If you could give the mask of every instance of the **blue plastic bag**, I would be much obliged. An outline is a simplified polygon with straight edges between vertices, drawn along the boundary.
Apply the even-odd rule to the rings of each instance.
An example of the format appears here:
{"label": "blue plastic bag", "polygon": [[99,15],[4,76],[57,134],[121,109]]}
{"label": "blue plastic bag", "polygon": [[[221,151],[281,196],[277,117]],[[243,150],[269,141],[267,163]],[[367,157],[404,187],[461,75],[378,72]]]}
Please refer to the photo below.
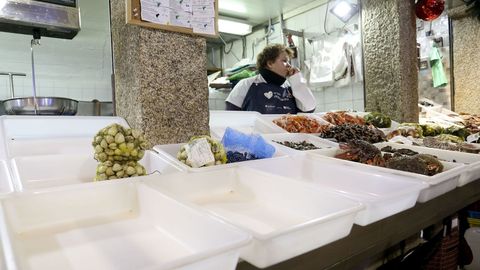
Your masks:
{"label": "blue plastic bag", "polygon": [[246,153],[250,155],[254,155],[257,159],[269,158],[273,156],[275,152],[275,147],[266,142],[260,135],[256,134],[245,134],[229,127],[227,128],[222,139],[222,144],[224,145],[226,152],[231,151],[235,152]]}

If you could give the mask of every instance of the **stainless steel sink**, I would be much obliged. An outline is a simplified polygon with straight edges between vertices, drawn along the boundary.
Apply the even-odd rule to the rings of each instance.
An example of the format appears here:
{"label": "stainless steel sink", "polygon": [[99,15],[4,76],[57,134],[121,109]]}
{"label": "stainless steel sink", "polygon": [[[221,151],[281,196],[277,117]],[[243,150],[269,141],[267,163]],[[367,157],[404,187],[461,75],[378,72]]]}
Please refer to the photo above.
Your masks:
{"label": "stainless steel sink", "polygon": [[17,98],[13,98],[2,101],[7,114],[12,115],[76,115],[78,106],[78,101],[72,99],[60,97],[36,97],[36,99],[38,106],[36,110],[35,106],[34,97],[21,97]]}

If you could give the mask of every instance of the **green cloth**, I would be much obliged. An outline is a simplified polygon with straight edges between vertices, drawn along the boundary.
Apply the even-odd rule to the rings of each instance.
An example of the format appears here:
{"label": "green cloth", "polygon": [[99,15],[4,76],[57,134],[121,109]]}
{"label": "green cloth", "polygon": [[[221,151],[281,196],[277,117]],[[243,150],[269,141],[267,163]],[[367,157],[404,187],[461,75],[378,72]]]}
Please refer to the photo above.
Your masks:
{"label": "green cloth", "polygon": [[445,74],[443,67],[442,61],[442,57],[441,53],[437,47],[432,47],[431,51],[430,52],[430,64],[432,72],[433,87],[443,87],[447,85],[448,81]]}
{"label": "green cloth", "polygon": [[256,75],[256,72],[245,69],[232,75],[227,78],[229,81],[236,80],[240,80],[246,78],[251,77]]}

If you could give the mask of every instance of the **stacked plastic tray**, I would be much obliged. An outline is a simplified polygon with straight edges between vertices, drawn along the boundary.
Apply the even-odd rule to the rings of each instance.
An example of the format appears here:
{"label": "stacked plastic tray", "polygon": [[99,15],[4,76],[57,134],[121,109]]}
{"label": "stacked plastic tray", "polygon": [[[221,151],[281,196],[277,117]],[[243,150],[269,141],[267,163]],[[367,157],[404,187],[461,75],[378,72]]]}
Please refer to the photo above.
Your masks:
{"label": "stacked plastic tray", "polygon": [[[0,187],[2,192],[15,189],[15,193],[6,194],[0,201],[0,231],[4,256],[3,269],[199,269],[235,269],[240,249],[250,242],[250,235],[207,214],[196,210],[141,183],[141,177],[115,181],[93,182],[96,168],[91,141],[98,130],[112,123],[117,123],[128,126],[122,118],[111,117],[14,117],[0,116],[3,154],[5,159],[0,165]],[[182,171],[176,167],[154,152],[148,150],[141,162],[150,174],[156,175]]]}
{"label": "stacked plastic tray", "polygon": [[[261,268],[275,264],[328,244],[348,235],[353,224],[367,225],[413,207],[418,200],[423,201],[422,194],[429,199],[456,187],[462,174],[460,168],[472,167],[471,175],[466,175],[464,183],[472,180],[477,172],[476,160],[461,156],[466,165],[453,164],[444,175],[430,180],[344,161],[331,158],[329,154],[338,150],[337,144],[306,134],[290,134],[267,122],[260,114],[237,112],[216,112],[211,114],[211,135],[220,139],[224,129],[234,123],[232,127],[244,132],[266,132],[264,138],[275,146],[276,152],[273,158],[193,169],[178,161],[175,157],[183,144],[157,145],[140,160],[150,175],[112,181],[92,182],[95,172],[96,163],[92,156],[91,139],[98,130],[111,123],[127,124],[123,119],[112,117],[0,117],[0,132],[4,171],[0,170],[0,196],[0,236],[3,248],[6,269],[190,269],[235,269],[239,258]],[[282,140],[311,143],[322,149],[305,151],[296,150],[274,143]],[[439,183],[448,182],[448,187],[438,192],[435,180]],[[448,176],[454,180],[443,181]]]}

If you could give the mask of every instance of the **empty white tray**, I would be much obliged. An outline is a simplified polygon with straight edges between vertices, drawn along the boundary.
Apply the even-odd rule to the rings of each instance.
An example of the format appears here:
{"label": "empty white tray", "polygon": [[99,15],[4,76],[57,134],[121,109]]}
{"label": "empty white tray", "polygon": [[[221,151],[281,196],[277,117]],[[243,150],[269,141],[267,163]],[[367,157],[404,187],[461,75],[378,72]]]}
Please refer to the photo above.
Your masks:
{"label": "empty white tray", "polygon": [[[191,172],[200,172],[204,171],[217,170],[230,167],[248,166],[253,163],[254,163],[260,160],[251,160],[218,165],[197,168],[193,168],[183,163],[177,159],[177,154],[180,150],[184,143],[178,144],[157,145],[152,148],[161,156],[167,160],[171,161],[171,164],[184,170]],[[275,148],[275,152],[272,158],[282,158],[287,156],[287,154],[281,150],[278,146],[272,144]]]}
{"label": "empty white tray", "polygon": [[291,148],[278,143],[276,142],[282,142],[286,141],[299,143],[305,141],[314,145],[318,148],[321,149],[327,148],[338,147],[337,143],[327,140],[318,137],[310,134],[300,133],[275,133],[273,134],[263,134],[262,136],[266,139],[274,143],[286,153],[290,155],[296,155],[308,152],[313,150],[306,150],[304,151]]}
{"label": "empty white tray", "polygon": [[227,224],[184,205],[137,181],[111,181],[51,189],[40,192],[29,192],[21,193],[1,201],[0,223],[3,229],[0,233],[3,241],[11,244],[11,248],[5,251],[9,269],[33,270],[38,269],[60,270],[73,269],[163,269],[180,269],[184,270],[203,269],[235,269],[240,248],[249,242],[250,236]]}
{"label": "empty white tray", "polygon": [[242,251],[241,258],[258,267],[263,268],[283,261],[309,251],[344,237],[349,234],[355,217],[358,211],[362,210],[364,206],[336,193],[316,189],[307,184],[279,176],[272,175],[242,167],[191,174],[152,175],[145,178],[148,184],[182,200],[186,200],[199,206],[235,225],[251,233],[254,241]]}
{"label": "empty white tray", "polygon": [[7,166],[7,162],[3,160],[0,160],[0,196],[3,195],[10,193],[14,191],[14,188],[12,179],[9,167]]}
{"label": "empty white tray", "polygon": [[440,161],[444,167],[444,171],[433,176],[428,176],[415,173],[392,169],[364,164],[356,162],[339,159],[334,157],[335,155],[344,152],[338,148],[333,148],[331,149],[323,149],[311,151],[310,153],[324,158],[326,162],[330,162],[355,167],[369,169],[396,175],[404,176],[404,179],[414,181],[423,181],[430,185],[429,187],[421,191],[418,200],[420,202],[425,202],[443,194],[456,188],[459,179],[465,166],[461,164]]}
{"label": "empty white tray", "polygon": [[74,154],[79,155],[88,154],[92,154],[94,150],[92,143],[94,135],[90,137],[74,137],[52,138],[28,139],[24,138],[10,139],[6,141],[8,156],[11,158],[19,156],[44,155],[59,154]]}
{"label": "empty white tray", "polygon": [[386,142],[374,144],[380,149],[386,146],[391,146],[395,149],[399,149],[403,148],[412,150],[420,153],[433,155],[441,159],[449,162],[460,163],[464,164],[463,170],[458,182],[458,186],[463,186],[473,181],[480,179],[480,154],[475,154],[431,148],[416,146],[400,144],[391,142]]}
{"label": "empty white tray", "polygon": [[355,219],[355,223],[363,226],[367,225],[405,210],[414,206],[421,191],[429,186],[427,183],[410,181],[406,179],[402,176],[377,172],[377,171],[365,168],[346,167],[340,164],[325,163],[323,158],[313,155],[302,155],[288,158],[268,161],[261,163],[257,163],[250,168],[307,182],[320,189],[330,189],[362,203],[366,206],[365,210],[359,212]]}
{"label": "empty white tray", "polygon": [[[19,191],[33,189],[84,183],[92,182],[96,174],[96,169],[98,162],[93,158],[93,154],[85,154],[81,155],[44,155],[17,157],[12,160],[12,172],[14,181],[15,189]],[[163,174],[182,171],[179,167],[173,165],[163,157],[152,151],[146,151],[145,155],[139,163],[143,165],[149,174],[151,173],[158,172]]]}

